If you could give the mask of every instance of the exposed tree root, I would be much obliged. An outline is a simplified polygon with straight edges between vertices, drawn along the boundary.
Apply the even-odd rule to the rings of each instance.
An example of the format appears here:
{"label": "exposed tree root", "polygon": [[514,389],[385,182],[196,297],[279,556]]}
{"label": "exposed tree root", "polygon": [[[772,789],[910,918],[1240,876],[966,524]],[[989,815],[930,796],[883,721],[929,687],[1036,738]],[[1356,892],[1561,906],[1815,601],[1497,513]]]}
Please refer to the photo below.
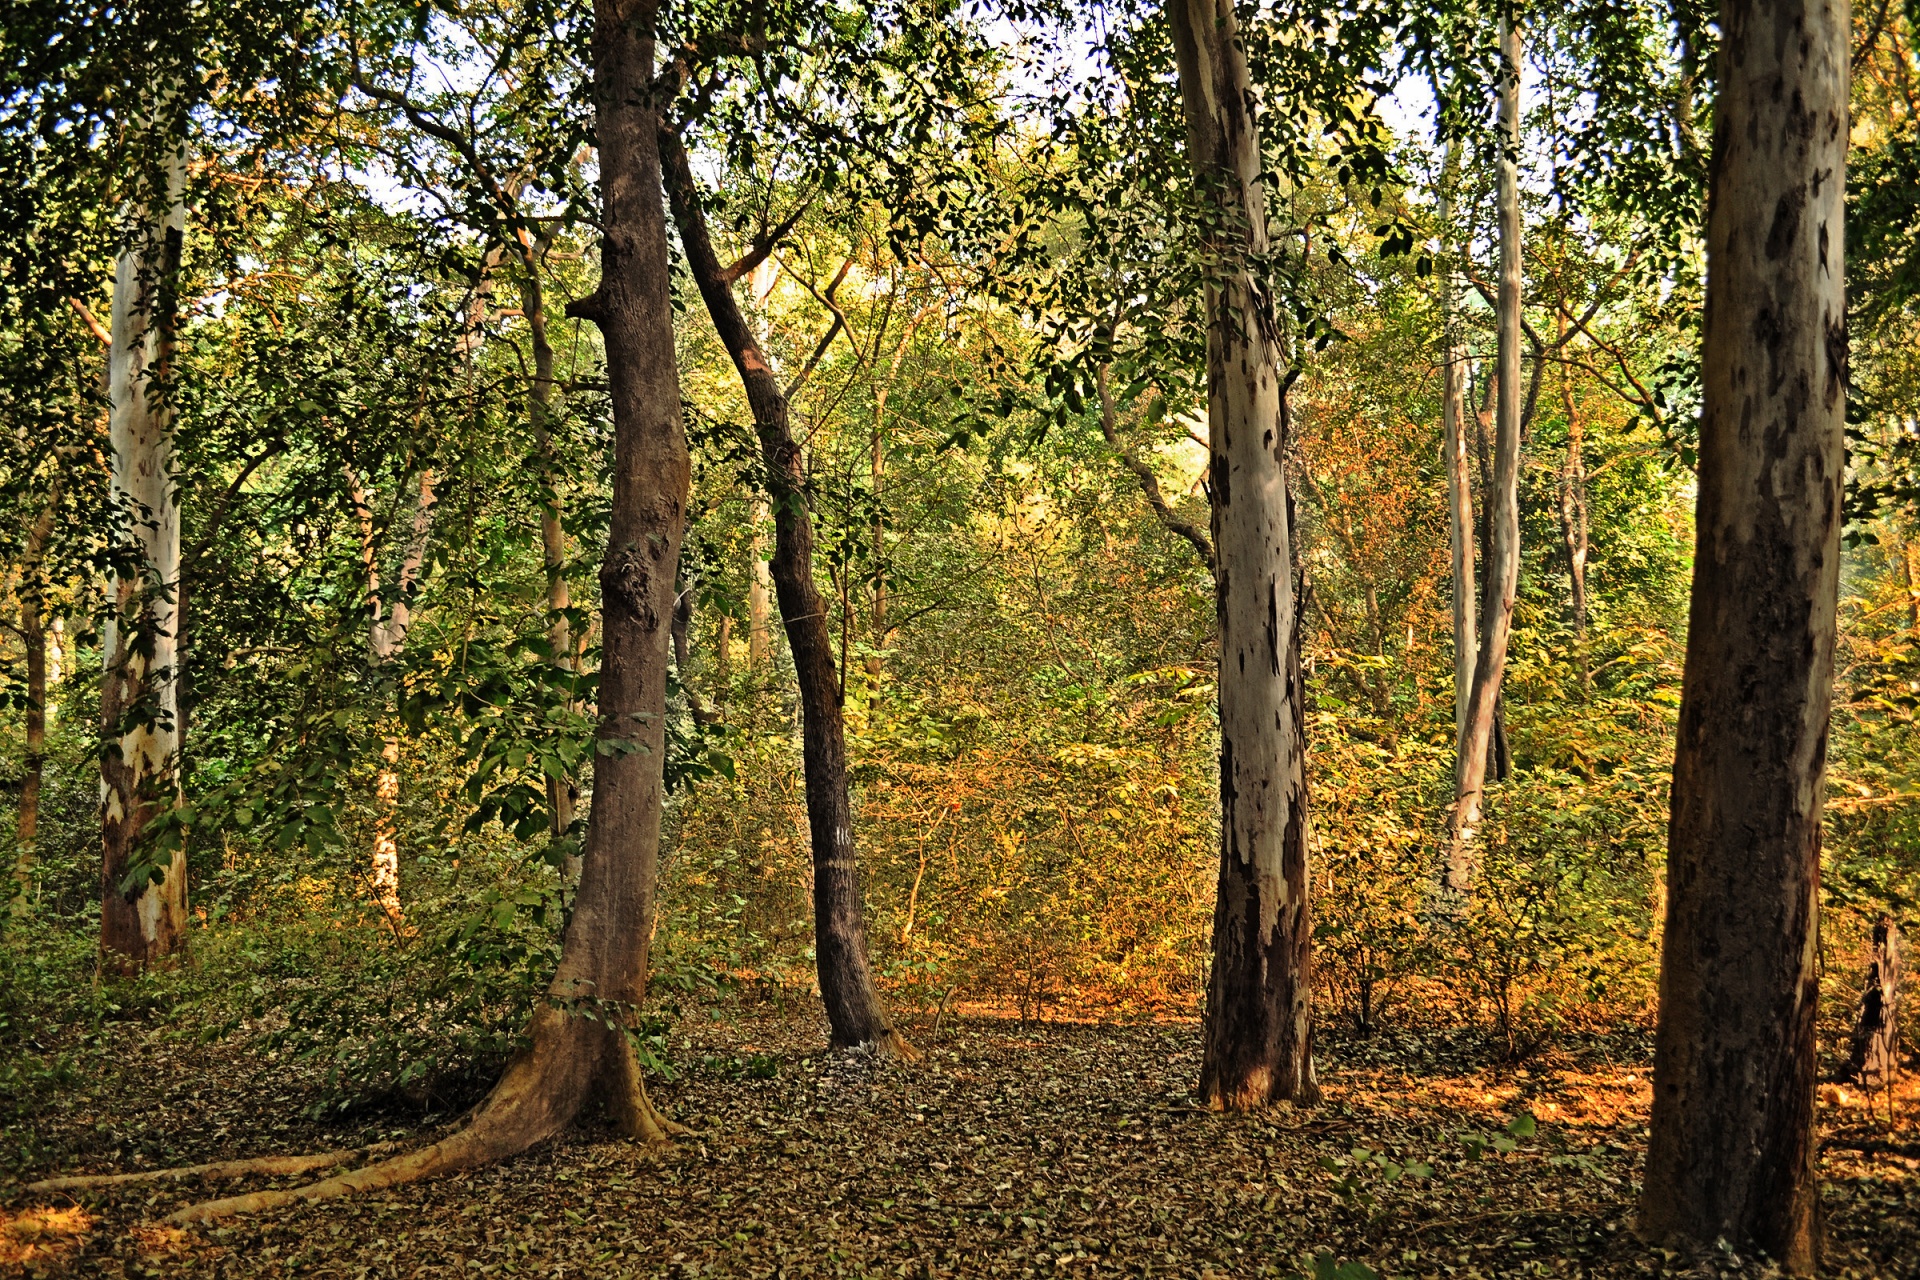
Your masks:
{"label": "exposed tree root", "polygon": [[299,1187],[263,1191],[192,1204],[163,1219],[169,1225],[187,1225],[362,1192],[387,1189],[414,1181],[461,1172],[515,1156],[548,1139],[573,1122],[598,1084],[618,1131],[656,1148],[671,1146],[671,1136],[692,1132],[662,1115],[649,1101],[632,1047],[625,1034],[547,1007],[535,1014],[534,1047],[514,1060],[468,1126],[426,1147]]}
{"label": "exposed tree root", "polygon": [[198,1165],[118,1174],[67,1176],[38,1181],[25,1186],[27,1192],[43,1192],[77,1190],[142,1182],[196,1178],[227,1179],[258,1175],[269,1176],[288,1176],[313,1172],[388,1153],[396,1147],[391,1143],[379,1143],[360,1148],[298,1156],[272,1156],[206,1163]]}
{"label": "exposed tree root", "polygon": [[914,1062],[920,1060],[921,1054],[897,1029],[889,1028],[883,1035],[871,1043],[872,1049],[876,1056],[892,1059],[903,1062]]}

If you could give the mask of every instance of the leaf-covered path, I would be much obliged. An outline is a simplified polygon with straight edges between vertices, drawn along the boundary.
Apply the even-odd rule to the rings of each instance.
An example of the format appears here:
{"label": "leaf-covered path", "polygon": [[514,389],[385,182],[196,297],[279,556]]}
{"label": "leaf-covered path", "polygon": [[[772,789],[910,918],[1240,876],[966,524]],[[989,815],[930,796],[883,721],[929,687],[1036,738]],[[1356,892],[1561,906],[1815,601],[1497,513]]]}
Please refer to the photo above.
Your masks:
{"label": "leaf-covered path", "polygon": [[[755,1017],[682,1027],[671,1046],[684,1071],[656,1095],[699,1134],[657,1159],[591,1128],[504,1165],[465,1176],[183,1232],[150,1224],[207,1189],[190,1182],[36,1198],[6,1184],[0,1266],[46,1275],[287,1276],[1253,1276],[1290,1273],[1320,1250],[1401,1276],[1652,1275],[1672,1269],[1624,1233],[1648,1102],[1643,1042],[1618,1037],[1514,1071],[1481,1067],[1476,1045],[1394,1034],[1330,1044],[1321,1057],[1328,1101],[1314,1109],[1235,1119],[1194,1110],[1195,1028],[1185,1021],[1107,1026],[975,1019],[920,1035],[925,1060],[910,1067],[818,1051],[819,1028],[791,1019]],[[167,1069],[148,1090],[110,1073],[79,1081],[44,1111],[34,1139],[47,1155],[28,1175],[116,1170],[424,1136],[383,1124],[321,1126],[299,1119],[306,1096],[259,1066],[208,1049],[155,1046]],[[1873,1128],[1859,1099],[1826,1089],[1829,1275],[1920,1275],[1920,1149],[1910,1124],[1890,1136]]]}

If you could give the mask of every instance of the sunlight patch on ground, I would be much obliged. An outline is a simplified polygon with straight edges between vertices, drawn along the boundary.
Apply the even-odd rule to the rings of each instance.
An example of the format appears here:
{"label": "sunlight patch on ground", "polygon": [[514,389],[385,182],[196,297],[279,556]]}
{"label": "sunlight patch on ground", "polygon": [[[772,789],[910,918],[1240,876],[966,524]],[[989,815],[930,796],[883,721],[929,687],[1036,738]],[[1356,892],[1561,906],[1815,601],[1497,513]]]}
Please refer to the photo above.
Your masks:
{"label": "sunlight patch on ground", "polygon": [[18,1266],[51,1261],[78,1244],[91,1227],[92,1219],[86,1211],[77,1207],[48,1209],[27,1209],[13,1215],[0,1210],[0,1265]]}

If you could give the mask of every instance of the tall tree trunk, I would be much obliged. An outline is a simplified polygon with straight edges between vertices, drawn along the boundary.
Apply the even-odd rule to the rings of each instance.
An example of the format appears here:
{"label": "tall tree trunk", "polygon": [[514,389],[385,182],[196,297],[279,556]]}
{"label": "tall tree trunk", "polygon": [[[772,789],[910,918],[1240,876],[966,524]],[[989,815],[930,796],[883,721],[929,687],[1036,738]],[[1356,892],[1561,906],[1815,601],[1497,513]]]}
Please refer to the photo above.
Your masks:
{"label": "tall tree trunk", "polygon": [[692,668],[691,635],[693,616],[694,590],[692,586],[676,583],[677,589],[671,625],[671,638],[675,673],[690,714],[696,725],[704,726],[713,723],[715,719],[697,689]]}
{"label": "tall tree trunk", "polygon": [[[1559,521],[1568,562],[1575,649],[1582,697],[1591,694],[1591,675],[1588,648],[1588,603],[1586,573],[1589,550],[1589,533],[1586,476],[1584,464],[1584,424],[1574,395],[1571,375],[1562,370],[1562,400],[1569,433],[1566,461],[1560,478]],[[1559,322],[1564,337],[1565,317],[1563,312]]]}
{"label": "tall tree trunk", "polygon": [[[566,613],[570,606],[570,592],[565,572],[566,545],[559,488],[562,478],[552,437],[551,394],[555,379],[555,355],[548,336],[544,291],[540,275],[542,242],[523,245],[522,312],[528,326],[535,373],[527,395],[528,417],[542,465],[540,516],[543,566],[547,578],[548,640],[554,660],[578,675],[582,659],[574,643]],[[546,787],[552,836],[563,836],[573,825],[578,790],[570,779],[547,778]],[[580,856],[569,855],[562,871],[568,883],[578,883]]]}
{"label": "tall tree trunk", "polygon": [[1485,500],[1491,545],[1485,564],[1484,598],[1480,611],[1480,636],[1464,734],[1456,771],[1457,782],[1444,884],[1450,894],[1469,893],[1479,861],[1474,843],[1489,762],[1496,750],[1496,730],[1505,728],[1499,711],[1519,566],[1518,471],[1522,409],[1521,364],[1521,216],[1517,166],[1520,141],[1519,96],[1520,41],[1516,28],[1503,16],[1500,31],[1503,71],[1500,101],[1500,137],[1496,168],[1500,234],[1500,272],[1497,303],[1496,430],[1491,491]]}
{"label": "tall tree trunk", "polygon": [[1666,917],[1650,1143],[1638,1227],[1650,1241],[1762,1249],[1793,1272],[1812,1272],[1819,1232],[1814,1111],[1819,862],[1836,625],[1847,382],[1843,225],[1849,110],[1849,6],[1842,0],[1724,0],[1707,235],[1708,264],[1695,557],[1683,695],[1672,786]]}
{"label": "tall tree trunk", "polygon": [[[882,514],[881,501],[885,467],[884,416],[889,387],[884,385],[876,390],[875,420],[871,444],[870,483],[874,509],[870,532],[870,552],[874,575],[869,632],[870,651],[865,660],[864,668],[870,685],[877,686],[884,669],[883,655],[887,638],[887,600],[885,570],[884,518]],[[893,368],[897,374],[900,360],[897,354]],[[899,354],[904,354],[904,343]]]}
{"label": "tall tree trunk", "polygon": [[[1452,604],[1456,746],[1456,795],[1460,784],[1471,691],[1478,644],[1477,636],[1474,537],[1475,523],[1470,454],[1466,422],[1466,401],[1470,356],[1459,334],[1451,264],[1446,264],[1435,274],[1440,283],[1445,352],[1442,372],[1443,464],[1448,494]],[[1438,216],[1443,235],[1450,234],[1451,186],[1459,167],[1460,143],[1451,139],[1439,194]]]}
{"label": "tall tree trunk", "polygon": [[180,517],[173,475],[173,426],[170,393],[176,326],[176,290],[184,237],[186,165],[183,143],[174,142],[159,168],[164,188],[152,193],[134,242],[122,250],[116,265],[108,381],[113,504],[130,537],[110,587],[101,714],[106,745],[102,757],[102,959],[111,970],[133,971],[172,956],[186,945],[186,852],[177,849],[130,890],[122,888],[140,858],[139,847],[149,822],[178,802],[179,737],[175,703],[177,669],[175,599],[180,567]]}
{"label": "tall tree trunk", "polygon": [[603,652],[593,796],[583,868],[557,974],[533,1017],[530,1047],[515,1058],[468,1126],[426,1148],[304,1187],[264,1192],[189,1207],[170,1220],[184,1223],[362,1191],[482,1165],[522,1151],[564,1128],[597,1093],[623,1133],[657,1143],[672,1129],[647,1098],[628,1029],[644,995],[663,802],[668,629],[691,470],[681,416],[657,143],[657,113],[649,107],[655,4],[596,0],[593,45],[603,234],[601,283],[597,293],[570,306],[569,313],[596,321],[604,336],[615,434],[610,535],[601,573]]}
{"label": "tall tree trunk", "polygon": [[24,645],[27,671],[27,701],[25,710],[26,768],[18,802],[12,912],[19,919],[30,913],[40,794],[43,786],[46,729],[48,644],[42,616],[44,583],[42,563],[58,498],[58,487],[30,530],[25,550],[20,596],[20,630]]}
{"label": "tall tree trunk", "polygon": [[742,270],[723,268],[715,255],[692,174],[679,138],[669,134],[662,138],[669,196],[689,267],[722,342],[731,355],[749,400],[767,469],[776,538],[771,570],[795,670],[802,713],[803,762],[813,861],[815,944],[819,983],[835,1046],[871,1045],[883,1052],[911,1054],[911,1049],[890,1023],[875,987],[868,957],[863,898],[852,828],[841,695],[827,610],[813,576],[813,532],[802,453],[790,432],[788,398],[731,289]]}
{"label": "tall tree trunk", "polygon": [[1199,1094],[1207,1106],[1242,1111],[1280,1100],[1308,1101],[1318,1096],[1312,1052],[1311,951],[1303,686],[1284,456],[1287,442],[1282,340],[1273,306],[1250,264],[1269,249],[1264,184],[1250,78],[1231,0],[1169,0],[1169,14],[1195,181],[1223,216],[1209,256],[1221,265],[1207,284],[1210,462],[1219,646],[1221,848]]}
{"label": "tall tree trunk", "polygon": [[771,516],[765,498],[755,497],[749,506],[749,522],[753,531],[749,551],[749,575],[747,593],[748,623],[748,665],[751,672],[760,674],[771,661],[771,575],[766,553],[763,529]]}
{"label": "tall tree trunk", "polygon": [[1920,636],[1920,582],[1916,578],[1914,564],[1916,547],[1909,537],[1903,541],[1902,557],[1904,578],[1908,600],[1909,631]]}
{"label": "tall tree trunk", "polygon": [[[374,666],[386,666],[398,657],[412,622],[411,601],[426,555],[435,504],[433,471],[423,471],[419,479],[409,536],[395,578],[394,598],[390,611],[383,607],[372,507],[351,466],[346,473],[360,535],[369,619],[368,648]],[[389,735],[384,741],[375,786],[376,809],[369,882],[373,895],[387,917],[396,924],[402,920],[397,836],[400,783],[398,737]]]}

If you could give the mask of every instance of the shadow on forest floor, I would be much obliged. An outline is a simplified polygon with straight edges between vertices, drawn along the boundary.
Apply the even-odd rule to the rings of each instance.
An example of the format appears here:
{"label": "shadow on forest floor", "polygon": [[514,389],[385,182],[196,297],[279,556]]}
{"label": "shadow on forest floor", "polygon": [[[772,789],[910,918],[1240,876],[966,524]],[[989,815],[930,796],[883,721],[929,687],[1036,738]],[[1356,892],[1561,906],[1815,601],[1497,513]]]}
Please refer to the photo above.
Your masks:
{"label": "shadow on forest floor", "polygon": [[[1312,1270],[1311,1253],[1362,1261],[1384,1276],[1613,1276],[1767,1274],[1726,1256],[1696,1268],[1636,1247],[1625,1228],[1642,1151],[1648,1096],[1645,1036],[1596,1038],[1518,1069],[1491,1068],[1466,1038],[1392,1033],[1330,1043],[1322,1053],[1323,1105],[1241,1119],[1207,1114],[1190,1104],[1198,1057],[1193,1023],[1069,1024],[972,1019],[918,1032],[925,1060],[909,1067],[820,1051],[825,1029],[808,1020],[746,1013],[673,1032],[678,1078],[655,1086],[656,1099],[699,1133],[659,1158],[589,1127],[504,1165],[463,1176],[183,1232],[149,1224],[213,1188],[168,1182],[69,1196],[26,1197],[17,1181],[0,1182],[0,1270],[40,1275],[295,1276],[1261,1276]],[[139,1052],[140,1072],[80,1079],[49,1100],[27,1136],[46,1156],[26,1176],[128,1169],[427,1136],[391,1116],[325,1124],[301,1118],[308,1094],[271,1064],[157,1038]],[[1908,1083],[1892,1134],[1855,1093],[1822,1086],[1829,1275],[1920,1276],[1920,1090]]]}

